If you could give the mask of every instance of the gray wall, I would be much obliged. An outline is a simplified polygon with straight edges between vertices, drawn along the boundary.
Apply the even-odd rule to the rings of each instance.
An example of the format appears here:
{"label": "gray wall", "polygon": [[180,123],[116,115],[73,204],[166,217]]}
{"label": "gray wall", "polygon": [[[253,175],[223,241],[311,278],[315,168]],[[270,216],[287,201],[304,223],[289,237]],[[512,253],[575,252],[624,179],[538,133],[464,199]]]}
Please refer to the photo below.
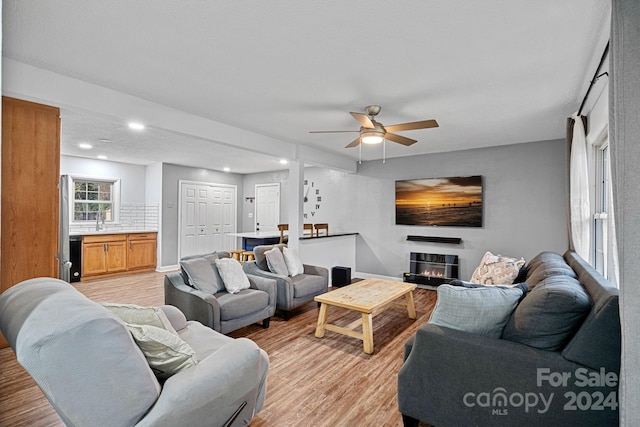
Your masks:
{"label": "gray wall", "polygon": [[[399,277],[409,269],[409,252],[420,252],[454,254],[460,257],[460,278],[469,278],[485,251],[529,259],[544,249],[563,253],[568,247],[565,211],[565,141],[554,140],[480,149],[389,159],[384,164],[380,161],[365,162],[360,166],[357,175],[316,168],[305,168],[305,179],[314,181],[322,196],[322,200],[314,218],[307,218],[304,222],[329,222],[330,231],[358,232],[356,269],[361,272]],[[406,226],[395,225],[395,180],[459,176],[482,175],[484,188],[484,215],[482,228]],[[463,242],[459,245],[413,242],[406,241],[407,235],[418,235],[462,238]]]}
{"label": "gray wall", "polygon": [[94,159],[81,158],[61,155],[60,170],[61,175],[65,174],[92,177],[116,178],[121,180],[121,202],[140,203],[145,203],[145,198],[146,166],[130,164]]}
{"label": "gray wall", "polygon": [[238,231],[241,227],[242,205],[244,199],[239,196],[243,194],[243,179],[242,175],[197,168],[193,168],[169,164],[163,164],[162,171],[162,243],[162,261],[159,265],[166,266],[178,264],[178,234],[179,180],[187,180],[201,182],[232,185],[236,185],[238,197],[237,216]]}
{"label": "gray wall", "polygon": [[280,222],[284,223],[288,222],[288,207],[289,170],[283,170],[281,171],[268,172],[255,174],[245,175],[243,181],[243,190],[241,203],[242,207],[242,222],[239,222],[239,231],[246,232],[251,232],[255,231],[255,218],[249,216],[250,213],[255,215],[255,202],[246,201],[246,197],[255,197],[255,185],[259,184],[280,183]]}

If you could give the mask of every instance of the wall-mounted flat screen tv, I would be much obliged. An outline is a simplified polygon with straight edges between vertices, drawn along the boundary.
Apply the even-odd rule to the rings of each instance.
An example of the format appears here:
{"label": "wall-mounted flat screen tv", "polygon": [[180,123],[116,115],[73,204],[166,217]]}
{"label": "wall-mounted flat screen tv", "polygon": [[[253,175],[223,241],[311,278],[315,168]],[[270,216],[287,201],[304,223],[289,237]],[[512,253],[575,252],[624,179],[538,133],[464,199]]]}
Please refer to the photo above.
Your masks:
{"label": "wall-mounted flat screen tv", "polygon": [[482,176],[463,176],[459,177],[400,180],[395,182],[396,224],[401,225],[474,227],[482,227],[483,213],[483,195]]}

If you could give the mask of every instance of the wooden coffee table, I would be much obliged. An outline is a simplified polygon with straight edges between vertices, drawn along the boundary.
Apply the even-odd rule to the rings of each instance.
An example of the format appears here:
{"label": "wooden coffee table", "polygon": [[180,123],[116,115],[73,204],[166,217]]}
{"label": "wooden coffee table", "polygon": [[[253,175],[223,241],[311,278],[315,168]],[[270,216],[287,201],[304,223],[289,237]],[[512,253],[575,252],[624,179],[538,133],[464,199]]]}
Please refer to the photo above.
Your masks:
{"label": "wooden coffee table", "polygon": [[[416,315],[413,294],[417,284],[373,278],[369,278],[353,284],[314,297],[315,302],[321,303],[315,336],[319,338],[323,337],[326,330],[353,337],[362,340],[365,353],[372,354],[374,349],[372,321],[373,317],[392,305],[396,299],[405,296],[408,318],[415,319]],[[362,313],[360,319],[345,327],[327,323],[328,310],[330,306],[340,307]],[[362,333],[355,329],[362,326]]]}

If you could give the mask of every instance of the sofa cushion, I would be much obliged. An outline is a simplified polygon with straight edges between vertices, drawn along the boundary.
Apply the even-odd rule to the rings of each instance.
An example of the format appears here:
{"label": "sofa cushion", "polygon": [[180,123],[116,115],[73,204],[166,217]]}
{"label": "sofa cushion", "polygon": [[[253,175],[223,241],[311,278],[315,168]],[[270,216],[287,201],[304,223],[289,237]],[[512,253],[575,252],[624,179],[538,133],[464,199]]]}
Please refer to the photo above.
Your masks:
{"label": "sofa cushion", "polygon": [[528,270],[526,282],[530,284],[530,288],[534,288],[537,284],[541,282],[548,277],[559,275],[563,275],[568,276],[577,280],[577,276],[573,270],[566,264],[563,265],[554,263],[553,261],[552,266],[542,264],[532,270]]}
{"label": "sofa cushion", "polygon": [[236,319],[243,316],[254,313],[263,309],[268,306],[269,298],[268,293],[260,290],[252,289],[245,289],[233,294],[222,292],[216,295],[216,298],[220,307],[220,316],[221,320],[227,320]]}
{"label": "sofa cushion", "polygon": [[143,325],[148,325],[164,329],[176,335],[177,333],[163,310],[158,307],[143,307],[138,305],[130,304],[101,303],[101,304],[113,313],[124,322],[128,324]]}
{"label": "sofa cushion", "polygon": [[326,291],[326,287],[323,276],[304,274],[299,275],[295,276],[290,279],[293,285],[294,293],[294,298],[302,298],[325,291]]}
{"label": "sofa cushion", "polygon": [[563,348],[567,342],[579,327],[585,317],[591,309],[591,299],[580,283],[575,279],[566,275],[554,275],[546,278],[531,290],[514,311],[503,331],[502,338],[508,340],[517,342],[537,348],[550,351],[557,351]]}
{"label": "sofa cushion", "polygon": [[526,289],[522,286],[507,287],[503,286],[492,286],[470,287],[448,285],[444,284],[437,287],[437,301],[428,323],[467,332],[497,338],[501,336],[504,327]]}
{"label": "sofa cushion", "polygon": [[207,293],[214,294],[225,289],[223,281],[214,262],[218,259],[217,253],[190,258],[183,258],[180,262],[181,267],[187,275],[189,285],[197,289]]}
{"label": "sofa cushion", "polygon": [[527,267],[529,271],[531,271],[539,266],[543,264],[550,266],[557,265],[558,262],[566,266],[566,263],[562,255],[553,252],[547,251],[543,251],[535,256],[527,263]]}
{"label": "sofa cushion", "polygon": [[127,327],[150,366],[158,378],[165,379],[180,371],[196,365],[197,361],[195,351],[183,340],[179,336],[164,329],[148,325],[134,325],[128,324]]}
{"label": "sofa cushion", "polygon": [[269,271],[276,274],[287,276],[289,273],[283,254],[279,248],[275,247],[264,253],[267,263]]}
{"label": "sofa cushion", "polygon": [[241,291],[241,290],[250,288],[250,283],[246,274],[243,270],[241,265],[237,260],[230,258],[226,258],[224,259],[216,259],[215,264],[222,279],[226,291],[233,294]]}
{"label": "sofa cushion", "polygon": [[495,255],[488,251],[484,255],[480,263],[473,273],[470,282],[480,284],[512,284],[526,261],[522,258],[518,259],[499,255]]}

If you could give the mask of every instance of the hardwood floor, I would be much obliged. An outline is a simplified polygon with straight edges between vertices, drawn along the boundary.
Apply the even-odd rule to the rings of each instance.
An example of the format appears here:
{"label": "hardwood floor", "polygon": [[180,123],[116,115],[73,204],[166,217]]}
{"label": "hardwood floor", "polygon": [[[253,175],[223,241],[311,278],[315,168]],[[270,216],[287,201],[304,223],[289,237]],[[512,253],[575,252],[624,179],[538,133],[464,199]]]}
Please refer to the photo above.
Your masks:
{"label": "hardwood floor", "polygon": [[[361,341],[327,331],[323,339],[314,336],[318,312],[317,304],[311,302],[299,308],[288,322],[275,316],[267,330],[258,325],[252,325],[234,332],[229,336],[250,338],[268,353],[270,360],[267,397],[263,410],[257,414],[252,423],[254,427],[307,426],[402,426],[401,416],[397,408],[397,374],[402,365],[403,343],[426,321],[435,303],[436,292],[417,288],[414,295],[417,312],[417,320],[408,319],[406,309],[393,306],[373,319],[375,353],[371,355],[364,354]],[[60,426],[64,425],[33,380],[16,361],[15,355],[10,348],[0,349],[0,426]],[[75,283],[76,287],[91,299],[101,302],[133,303],[146,306],[163,305],[163,273],[137,273],[139,274]],[[329,312],[329,321],[344,326],[359,318],[359,314],[336,308]]]}

